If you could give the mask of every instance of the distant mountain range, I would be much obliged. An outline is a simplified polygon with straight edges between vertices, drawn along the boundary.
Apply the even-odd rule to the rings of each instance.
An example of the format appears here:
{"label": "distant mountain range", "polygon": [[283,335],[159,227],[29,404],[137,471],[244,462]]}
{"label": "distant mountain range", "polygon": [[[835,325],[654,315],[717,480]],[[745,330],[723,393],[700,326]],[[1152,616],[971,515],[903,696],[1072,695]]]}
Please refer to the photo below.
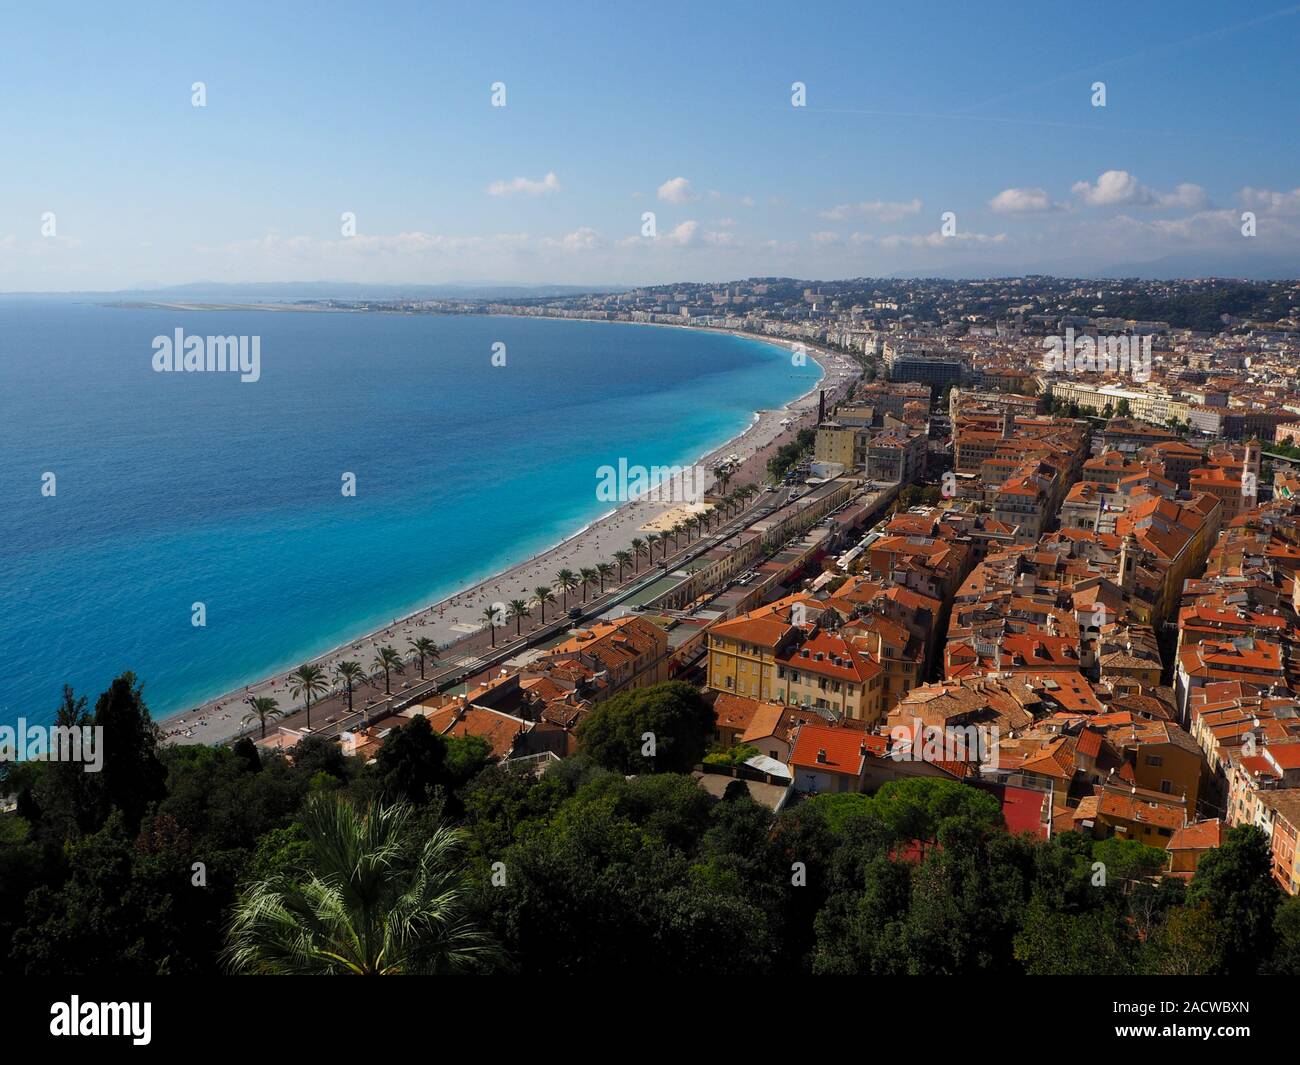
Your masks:
{"label": "distant mountain range", "polygon": [[215,282],[199,282],[176,285],[145,284],[125,290],[62,293],[58,295],[81,295],[110,296],[119,299],[176,300],[187,302],[231,302],[254,299],[309,299],[390,300],[403,298],[418,299],[478,299],[501,300],[558,297],[593,292],[626,292],[626,287],[564,285],[525,285],[491,282],[471,282],[440,284],[373,284],[342,282],[317,281],[309,282],[219,283]]}
{"label": "distant mountain range", "polygon": [[1286,280],[1300,278],[1300,250],[1277,253],[1254,254],[1244,251],[1232,254],[1203,251],[1170,254],[1154,260],[1123,262],[1090,268],[1077,265],[1035,263],[1031,264],[991,263],[982,260],[977,269],[943,269],[929,268],[917,271],[897,272],[890,276],[900,279],[937,279],[970,280],[1032,276],[1044,276],[1067,279],[1107,279],[1130,278],[1165,281],[1219,278],[1259,281]]}
{"label": "distant mountain range", "polygon": [[[673,282],[647,286],[533,285],[486,281],[433,284],[377,284],[346,282],[318,281],[235,283],[197,282],[177,285],[143,284],[129,289],[50,293],[0,293],[7,296],[40,297],[93,297],[97,299],[226,303],[261,300],[431,300],[448,299],[509,301],[631,291],[635,287],[672,288]],[[1300,250],[1254,254],[1244,251],[1231,254],[1191,251],[1141,262],[1124,262],[1093,268],[1074,265],[980,261],[978,268],[932,268],[879,275],[881,280],[945,280],[964,281],[1035,276],[1068,280],[1103,279],[1186,280],[1213,278],[1265,281],[1300,279]],[[718,280],[713,284],[729,284],[730,280]]]}

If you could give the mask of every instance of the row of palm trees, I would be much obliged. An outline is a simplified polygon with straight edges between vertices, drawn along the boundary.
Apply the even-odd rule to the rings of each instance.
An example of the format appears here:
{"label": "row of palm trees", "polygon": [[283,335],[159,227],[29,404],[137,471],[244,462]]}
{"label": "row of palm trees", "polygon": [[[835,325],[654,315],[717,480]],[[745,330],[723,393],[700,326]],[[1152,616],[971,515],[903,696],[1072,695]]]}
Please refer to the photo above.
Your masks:
{"label": "row of palm trees", "polygon": [[517,637],[522,635],[522,620],[532,616],[534,608],[538,609],[540,624],[546,624],[546,606],[556,601],[555,588],[561,590],[561,608],[567,611],[569,594],[581,590],[582,602],[586,604],[590,587],[598,582],[600,595],[604,594],[606,581],[613,578],[616,566],[618,583],[623,583],[626,568],[630,566],[637,575],[642,556],[653,564],[656,547],[660,548],[660,560],[668,556],[668,541],[672,539],[674,552],[680,548],[680,538],[684,535],[689,546],[693,534],[702,534],[740,510],[759,491],[754,485],[741,485],[725,496],[714,506],[673,525],[662,533],[650,532],[645,538],[635,537],[630,544],[631,550],[615,551],[612,562],[599,562],[592,568],[582,568],[576,573],[566,568],[557,571],[553,584],[535,587],[531,599],[515,599],[506,604],[504,612],[495,607],[486,607],[480,616],[495,648],[495,629],[506,621],[515,621]]}
{"label": "row of palm trees", "polygon": [[[329,693],[336,683],[346,695],[348,713],[353,711],[353,693],[367,681],[377,688],[374,677],[383,672],[385,695],[391,695],[391,678],[393,673],[404,674],[408,661],[418,662],[421,681],[425,679],[426,667],[436,665],[439,660],[437,643],[427,637],[417,637],[409,641],[410,659],[405,659],[392,645],[379,647],[372,662],[373,674],[369,675],[359,662],[346,660],[334,666],[332,682],[322,665],[304,664],[288,676],[290,691],[293,696],[304,700],[307,716],[307,729],[311,727],[310,711],[313,700]],[[291,711],[280,708],[278,700],[265,696],[247,699],[251,709],[244,719],[244,724],[259,722],[261,735],[265,737],[268,724],[287,715]]]}
{"label": "row of palm trees", "polygon": [[[683,535],[688,546],[693,535],[701,536],[742,509],[759,490],[754,484],[742,484],[723,495],[715,505],[663,530],[632,539],[629,550],[615,551],[612,562],[599,562],[593,567],[558,570],[553,584],[535,587],[531,599],[514,599],[506,607],[504,620],[495,607],[486,608],[480,616],[495,648],[495,629],[506,620],[515,621],[517,637],[522,635],[522,621],[538,609],[542,626],[546,624],[546,607],[556,601],[555,589],[559,588],[562,608],[567,611],[569,594],[581,592],[581,601],[586,604],[591,586],[598,585],[601,596],[616,570],[619,585],[623,582],[625,570],[630,566],[637,575],[642,556],[653,565],[656,547],[660,549],[660,560],[667,559],[669,539],[676,553]],[[330,692],[337,683],[346,695],[348,713],[353,711],[353,692],[368,680],[376,687],[373,677],[383,672],[385,695],[391,695],[391,674],[404,674],[407,663],[418,661],[421,680],[425,679],[426,666],[438,664],[438,645],[425,636],[409,641],[410,659],[405,659],[392,645],[377,648],[369,677],[360,662],[344,661],[335,665],[333,681],[319,664],[303,664],[289,676],[290,693],[305,703],[308,730],[312,701]],[[279,707],[278,700],[266,696],[249,698],[250,712],[244,717],[244,724],[257,722],[264,738],[268,724],[286,716],[290,711]]]}

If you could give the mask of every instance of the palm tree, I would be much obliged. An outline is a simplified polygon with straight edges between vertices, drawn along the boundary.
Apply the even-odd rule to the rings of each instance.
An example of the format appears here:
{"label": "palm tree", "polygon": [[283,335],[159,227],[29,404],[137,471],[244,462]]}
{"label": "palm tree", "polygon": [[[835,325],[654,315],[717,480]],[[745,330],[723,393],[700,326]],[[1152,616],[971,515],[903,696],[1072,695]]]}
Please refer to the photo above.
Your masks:
{"label": "palm tree", "polygon": [[684,527],[681,522],[677,522],[668,530],[673,539],[674,551],[679,550],[680,546],[679,539],[683,531]]}
{"label": "palm tree", "polygon": [[246,725],[255,720],[260,721],[261,738],[265,738],[267,722],[284,716],[284,711],[279,709],[277,700],[270,697],[253,697],[246,700],[252,709],[243,719],[242,724]]}
{"label": "palm tree", "polygon": [[383,671],[385,679],[385,695],[391,695],[390,680],[391,672],[404,673],[403,661],[399,653],[389,645],[378,649],[372,664],[372,668]]}
{"label": "palm tree", "polygon": [[495,629],[498,623],[498,611],[493,607],[488,607],[482,612],[481,617],[490,633],[491,647],[495,648]]}
{"label": "palm tree", "polygon": [[434,641],[426,637],[411,639],[408,645],[419,661],[420,674],[421,680],[425,680],[425,666],[427,658],[430,665],[436,665],[438,661],[438,647]]}
{"label": "palm tree", "polygon": [[686,519],[684,523],[687,533],[687,541],[689,546],[691,534],[698,532],[702,523],[700,517],[692,516]]}
{"label": "palm tree", "polygon": [[312,698],[324,694],[328,689],[328,683],[321,667],[313,664],[304,664],[290,675],[289,680],[291,693],[295,698],[304,697],[307,711],[307,729],[311,729],[310,710]]}
{"label": "palm tree", "polygon": [[614,559],[618,566],[618,578],[620,585],[623,580],[625,565],[633,563],[633,557],[631,553],[625,550],[615,551]]}
{"label": "palm tree", "polygon": [[609,562],[602,561],[596,564],[596,572],[600,587],[600,594],[603,595],[606,581],[612,578],[614,571],[614,566]]}
{"label": "palm tree", "polygon": [[633,538],[631,545],[634,562],[634,574],[639,571],[639,558],[647,549],[646,541],[640,538]]}
{"label": "palm tree", "polygon": [[661,542],[662,538],[660,534],[655,532],[647,534],[646,540],[648,551],[648,559],[651,563],[654,561],[653,554],[655,546]]}
{"label": "palm tree", "polygon": [[555,580],[556,584],[562,589],[563,595],[563,605],[567,611],[567,594],[578,586],[578,577],[570,570],[566,568],[560,570],[556,575]]}
{"label": "palm tree", "polygon": [[508,616],[514,619],[516,623],[517,636],[521,635],[520,628],[522,618],[531,616],[531,612],[526,601],[521,599],[511,600],[509,605]]}
{"label": "palm tree", "polygon": [[589,586],[597,580],[598,574],[595,568],[585,567],[580,569],[579,574],[582,591],[582,600],[584,604],[587,602],[587,597]]}
{"label": "palm tree", "polygon": [[553,603],[556,599],[550,586],[540,586],[534,589],[534,603],[539,606],[541,615],[540,620],[542,625],[545,625],[545,608],[547,603]]}
{"label": "palm tree", "polygon": [[441,826],[425,840],[413,828],[413,809],[406,804],[361,810],[335,796],[315,796],[301,817],[307,848],[300,872],[254,881],[239,893],[228,925],[223,960],[236,973],[275,975],[380,975],[458,973],[485,970],[502,958],[498,946],[468,918],[469,871],[463,857],[463,833]]}
{"label": "palm tree", "polygon": [[713,468],[713,472],[717,478],[720,491],[725,494],[726,490],[732,476],[732,471],[729,464],[721,464]]}
{"label": "palm tree", "polygon": [[364,670],[360,663],[353,661],[344,661],[339,663],[335,670],[336,674],[344,684],[347,697],[348,712],[353,710],[353,692],[355,687],[359,685],[365,675]]}

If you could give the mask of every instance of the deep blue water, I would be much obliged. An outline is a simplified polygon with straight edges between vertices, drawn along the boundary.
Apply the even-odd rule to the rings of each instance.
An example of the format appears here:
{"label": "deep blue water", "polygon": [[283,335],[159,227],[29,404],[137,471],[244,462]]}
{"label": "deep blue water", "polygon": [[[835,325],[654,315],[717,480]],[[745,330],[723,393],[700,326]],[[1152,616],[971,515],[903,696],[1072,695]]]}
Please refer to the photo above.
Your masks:
{"label": "deep blue water", "polygon": [[[774,346],[725,335],[631,325],[526,319],[283,312],[191,312],[103,307],[70,300],[0,299],[0,645],[7,672],[0,721],[51,719],[65,681],[93,699],[123,669],[138,673],[155,716],[164,716],[314,656],[553,544],[610,509],[595,498],[596,467],[622,458],[647,466],[689,463],[743,429],[757,408],[781,406],[816,383],[818,367],[797,368]],[[234,373],[154,373],[152,340],[179,327],[188,334],[261,336],[261,380],[242,384]],[[340,493],[344,471],[357,474],[356,498]],[[195,601],[206,604],[206,628],[190,624]],[[506,344],[506,367],[489,362],[496,340]],[[56,474],[56,496],[41,495],[42,474]]]}

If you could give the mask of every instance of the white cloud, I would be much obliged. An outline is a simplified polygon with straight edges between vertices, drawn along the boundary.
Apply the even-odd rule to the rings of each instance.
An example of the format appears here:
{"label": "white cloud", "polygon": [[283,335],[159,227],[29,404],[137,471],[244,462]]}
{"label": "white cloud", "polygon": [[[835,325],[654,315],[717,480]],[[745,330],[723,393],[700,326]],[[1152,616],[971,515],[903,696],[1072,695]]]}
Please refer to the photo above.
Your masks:
{"label": "white cloud", "polygon": [[[1211,245],[1239,237],[1240,222],[1236,212],[1229,210],[1199,211],[1181,218],[1167,219],[1140,219],[1123,213],[1114,219],[1115,226],[1127,230],[1127,238],[1136,233],[1148,240]],[[1167,247],[1168,243],[1159,243],[1155,247]]]}
{"label": "white cloud", "polygon": [[545,247],[557,248],[567,252],[581,252],[594,250],[604,246],[599,233],[591,227],[583,226],[569,233],[559,240],[547,239],[542,242]]}
{"label": "white cloud", "polygon": [[690,180],[681,176],[667,180],[658,188],[657,193],[659,199],[669,203],[682,204],[692,201],[697,198],[692,189]]}
{"label": "white cloud", "polygon": [[616,241],[617,248],[632,250],[639,256],[653,257],[665,251],[689,248],[694,249],[693,254],[703,254],[705,248],[725,250],[742,247],[743,243],[733,234],[722,231],[703,228],[698,220],[691,219],[683,222],[651,239],[640,236],[628,236]]}
{"label": "white cloud", "polygon": [[1250,209],[1283,213],[1300,212],[1300,186],[1288,192],[1280,192],[1247,186],[1240,191],[1239,197],[1244,206]]}
{"label": "white cloud", "polygon": [[1169,194],[1158,194],[1157,199],[1159,207],[1178,208],[1189,210],[1200,210],[1208,206],[1209,200],[1205,190],[1201,186],[1190,183],[1181,183]]}
{"label": "white cloud", "polygon": [[841,221],[854,217],[867,217],[883,222],[893,222],[908,216],[918,214],[922,207],[922,201],[918,198],[906,202],[874,201],[866,201],[853,204],[842,204],[828,210],[821,212],[820,216],[828,220]]}
{"label": "white cloud", "polygon": [[689,220],[681,223],[670,232],[665,239],[672,243],[684,246],[690,244],[694,241],[699,225],[696,220]]}
{"label": "white cloud", "polygon": [[550,171],[540,181],[524,177],[516,177],[509,181],[500,180],[489,185],[487,191],[490,196],[499,197],[519,194],[534,196],[560,191],[561,186],[554,171]]}
{"label": "white cloud", "polygon": [[990,200],[989,206],[995,213],[1006,214],[1023,214],[1048,212],[1060,209],[1058,205],[1053,203],[1047,192],[1041,188],[1030,187],[1026,188],[1009,188],[1002,191]]}
{"label": "white cloud", "polygon": [[1095,184],[1084,181],[1075,182],[1071,191],[1088,205],[1101,207],[1127,205],[1198,210],[1208,206],[1208,197],[1203,187],[1190,183],[1181,183],[1170,193],[1160,193],[1141,183],[1134,174],[1120,170],[1109,170],[1100,175]]}
{"label": "white cloud", "polygon": [[1005,243],[1007,239],[1006,234],[993,235],[960,231],[952,236],[944,236],[939,230],[927,234],[910,236],[898,235],[884,237],[879,242],[881,246],[888,248],[908,247],[919,248],[957,248],[968,246]]}
{"label": "white cloud", "polygon": [[810,239],[813,243],[823,245],[839,243],[841,239],[837,233],[830,231],[821,231],[810,234]]}
{"label": "white cloud", "polygon": [[1071,191],[1086,203],[1093,206],[1106,206],[1124,204],[1143,204],[1152,202],[1151,191],[1141,184],[1135,176],[1126,171],[1108,170],[1101,175],[1095,185],[1085,181],[1079,181],[1074,184]]}

